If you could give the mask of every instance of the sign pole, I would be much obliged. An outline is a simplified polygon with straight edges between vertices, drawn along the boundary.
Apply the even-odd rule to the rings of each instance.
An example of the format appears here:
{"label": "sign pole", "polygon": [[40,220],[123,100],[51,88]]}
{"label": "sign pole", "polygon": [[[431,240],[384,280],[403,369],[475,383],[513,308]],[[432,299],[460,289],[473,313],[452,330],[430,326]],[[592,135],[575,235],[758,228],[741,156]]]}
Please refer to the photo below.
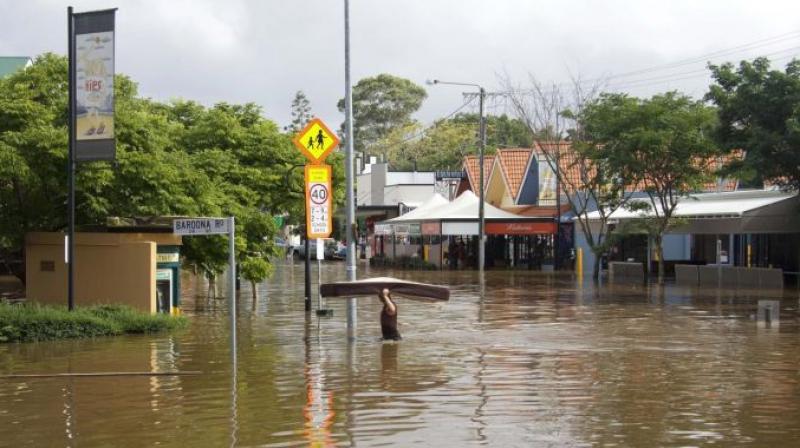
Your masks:
{"label": "sign pole", "polygon": [[[355,226],[355,216],[353,169],[354,160],[353,129],[352,92],[350,70],[350,35],[349,12],[349,0],[344,0],[345,48],[345,111],[346,115],[345,128],[345,138],[346,142],[345,155],[346,195],[346,228],[347,242],[346,265],[347,281],[356,281],[356,242],[357,234]],[[348,339],[354,339],[357,325],[356,298],[347,298],[347,319]]]}
{"label": "sign pole", "polygon": [[[304,261],[304,269],[305,277],[304,275],[305,289],[305,311],[310,312],[312,308],[311,287],[311,282],[310,275],[311,277],[310,262],[310,242],[308,236],[308,231],[306,231],[306,235],[304,241],[305,252]],[[308,211],[306,211],[307,223],[308,221]]]}
{"label": "sign pole", "polygon": [[74,256],[75,240],[74,236],[75,218],[75,157],[74,153],[75,129],[75,90],[76,86],[75,73],[75,48],[73,8],[69,6],[68,11],[68,69],[69,73],[68,80],[68,131],[69,135],[68,142],[68,229],[67,240],[68,288],[67,286],[68,308],[71,312],[74,308]]}
{"label": "sign pole", "polygon": [[229,266],[230,270],[229,287],[230,309],[231,339],[231,355],[234,366],[237,360],[237,346],[236,337],[237,333],[236,320],[236,271],[235,248],[235,217],[231,216],[229,219],[229,233],[228,237],[229,241]]}

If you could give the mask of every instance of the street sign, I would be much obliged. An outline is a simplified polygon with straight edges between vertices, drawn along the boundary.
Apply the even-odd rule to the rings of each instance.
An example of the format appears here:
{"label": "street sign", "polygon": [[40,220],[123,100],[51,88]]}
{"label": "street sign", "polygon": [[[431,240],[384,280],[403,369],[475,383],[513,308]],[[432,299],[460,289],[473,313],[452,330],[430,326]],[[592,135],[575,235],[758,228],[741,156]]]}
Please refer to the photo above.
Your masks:
{"label": "street sign", "polygon": [[318,238],[328,238],[332,232],[332,212],[331,208],[332,200],[332,173],[330,165],[323,164],[319,165],[305,165],[306,219],[307,238],[311,239]]}
{"label": "street sign", "polygon": [[188,218],[184,219],[175,219],[173,222],[173,233],[179,235],[204,235],[225,234],[229,234],[229,220],[225,218]]}
{"label": "street sign", "polygon": [[294,144],[309,161],[314,164],[321,164],[339,143],[338,137],[318,118],[314,118],[297,134],[293,140]]}

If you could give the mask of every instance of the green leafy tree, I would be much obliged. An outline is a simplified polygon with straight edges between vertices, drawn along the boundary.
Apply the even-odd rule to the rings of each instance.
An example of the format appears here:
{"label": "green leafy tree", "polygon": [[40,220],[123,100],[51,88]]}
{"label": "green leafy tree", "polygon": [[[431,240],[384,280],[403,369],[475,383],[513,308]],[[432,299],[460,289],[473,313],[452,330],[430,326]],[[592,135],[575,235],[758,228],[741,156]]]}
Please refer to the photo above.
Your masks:
{"label": "green leafy tree", "polygon": [[[386,149],[376,144],[389,135],[393,129],[406,125],[411,121],[411,115],[419,109],[427,95],[426,91],[421,87],[406,79],[397,77],[387,74],[381,74],[376,76],[360,80],[353,88],[352,98],[353,104],[353,117],[354,147],[356,151],[384,154]],[[345,108],[345,102],[342,98],[337,105],[338,109],[343,113]]]}
{"label": "green leafy tree", "polygon": [[[713,176],[708,164],[718,152],[711,136],[716,122],[715,110],[676,92],[670,92],[647,99],[640,99],[621,94],[605,94],[585,108],[580,118],[586,137],[601,148],[601,155],[606,158],[614,171],[626,180],[625,184],[645,192],[648,198],[646,205],[649,225],[658,262],[658,282],[664,283],[663,237],[675,223],[674,214],[680,199],[697,190]],[[630,202],[629,208],[642,203]]]}
{"label": "green leafy tree", "polygon": [[617,238],[610,224],[611,215],[616,211],[627,206],[630,197],[625,188],[629,183],[614,161],[613,154],[596,141],[586,130],[585,123],[592,118],[587,108],[597,100],[599,85],[589,86],[577,81],[568,89],[556,84],[547,87],[531,76],[531,86],[523,90],[506,81],[510,100],[518,119],[525,124],[537,147],[554,172],[561,190],[560,198],[566,200],[575,215],[575,222],[594,257],[592,278],[596,280],[600,278],[601,259]]}
{"label": "green leafy tree", "polygon": [[[101,162],[78,165],[76,181],[76,213],[78,226],[105,224],[109,217],[206,216],[235,216],[237,220],[236,257],[247,267],[247,280],[259,282],[269,273],[269,258],[274,255],[275,215],[293,212],[298,199],[286,195],[287,168],[300,162],[300,156],[293,148],[289,136],[282,133],[275,124],[263,118],[262,110],[254,104],[234,105],[223,103],[207,108],[195,102],[183,100],[161,103],[138,96],[136,84],[122,74],[115,78],[117,158],[114,163]],[[32,231],[58,231],[66,228],[67,104],[67,58],[46,54],[37,58],[31,67],[0,80],[0,258],[7,266],[22,258],[25,233]],[[227,243],[223,237],[186,238],[183,251],[187,265],[213,279],[227,264]],[[333,172],[341,179],[341,168]]]}
{"label": "green leafy tree", "polygon": [[717,106],[720,125],[716,134],[717,141],[726,150],[744,149],[747,157],[731,164],[730,170],[745,182],[758,185],[766,181],[788,189],[800,189],[800,60],[794,60],[787,64],[784,71],[771,69],[767,58],[758,58],[751,62],[743,61],[736,68],[731,63],[710,66],[714,83],[705,97]]}
{"label": "green leafy tree", "polygon": [[291,135],[298,133],[312,118],[310,103],[303,91],[297,91],[291,105],[292,122],[283,129]]}

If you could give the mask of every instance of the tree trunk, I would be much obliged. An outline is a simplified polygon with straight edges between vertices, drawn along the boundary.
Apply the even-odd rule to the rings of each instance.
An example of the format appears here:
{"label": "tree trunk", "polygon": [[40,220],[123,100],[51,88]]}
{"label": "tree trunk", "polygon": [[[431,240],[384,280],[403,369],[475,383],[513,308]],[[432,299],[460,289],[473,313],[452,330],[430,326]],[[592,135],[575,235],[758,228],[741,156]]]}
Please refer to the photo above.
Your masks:
{"label": "tree trunk", "polygon": [[594,281],[599,283],[600,279],[601,271],[600,273],[601,263],[601,256],[602,254],[595,253],[593,252],[595,256],[593,268],[593,279]]}
{"label": "tree trunk", "polygon": [[212,298],[216,299],[217,298],[217,294],[216,275],[212,274],[208,274],[208,295]]}
{"label": "tree trunk", "polygon": [[258,293],[257,284],[255,281],[251,281],[252,297],[253,304],[252,305],[252,309],[255,310],[257,305],[258,299]]}
{"label": "tree trunk", "polygon": [[663,247],[663,237],[660,233],[654,239],[656,255],[658,259],[658,278],[657,282],[660,286],[664,284],[664,270]]}

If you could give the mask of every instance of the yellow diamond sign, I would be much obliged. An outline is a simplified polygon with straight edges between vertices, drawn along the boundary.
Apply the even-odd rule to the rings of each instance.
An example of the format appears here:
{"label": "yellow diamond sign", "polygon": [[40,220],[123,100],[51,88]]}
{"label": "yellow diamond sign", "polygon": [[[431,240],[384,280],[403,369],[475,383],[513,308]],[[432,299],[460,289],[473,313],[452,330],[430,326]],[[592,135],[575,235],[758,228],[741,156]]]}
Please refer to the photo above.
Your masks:
{"label": "yellow diamond sign", "polygon": [[322,163],[334,148],[339,145],[339,140],[335,134],[318,118],[314,118],[294,137],[293,142],[303,155],[307,158],[314,164]]}

